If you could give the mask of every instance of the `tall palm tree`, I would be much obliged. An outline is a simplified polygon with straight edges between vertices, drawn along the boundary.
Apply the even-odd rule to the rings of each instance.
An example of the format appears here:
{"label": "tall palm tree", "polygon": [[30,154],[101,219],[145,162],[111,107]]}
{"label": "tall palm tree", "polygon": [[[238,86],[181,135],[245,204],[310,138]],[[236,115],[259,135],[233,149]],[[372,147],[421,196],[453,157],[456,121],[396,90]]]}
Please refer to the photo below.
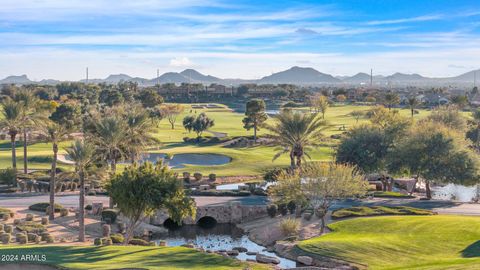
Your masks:
{"label": "tall palm tree", "polygon": [[8,134],[10,136],[11,146],[12,164],[12,168],[17,172],[16,167],[17,169],[16,156],[16,137],[20,131],[22,124],[22,117],[24,108],[21,103],[16,102],[10,98],[6,98],[2,103],[1,111],[2,117],[0,121],[0,129],[5,130]]}
{"label": "tall palm tree", "polygon": [[419,105],[419,102],[417,98],[416,97],[412,97],[408,99],[408,104],[410,108],[411,112],[411,117],[415,116],[414,115],[415,108]]}
{"label": "tall palm tree", "polygon": [[266,127],[271,133],[270,137],[273,139],[276,144],[280,146],[280,151],[276,153],[273,159],[274,160],[283,154],[289,153],[290,158],[291,168],[294,169],[301,166],[304,156],[310,157],[307,151],[312,147],[318,146],[322,137],[322,131],[325,126],[325,121],[318,117],[318,114],[306,114],[298,112],[294,112],[283,110],[276,118],[276,123],[273,125],[267,125]]}
{"label": "tall palm tree", "polygon": [[134,110],[126,115],[126,122],[127,126],[126,133],[126,138],[128,142],[126,144],[126,151],[128,155],[132,162],[137,161],[141,154],[146,152],[148,147],[160,141],[152,135],[155,131],[155,127],[149,116],[145,110]]}
{"label": "tall palm tree", "polygon": [[96,146],[98,155],[110,165],[112,173],[115,174],[117,162],[125,158],[127,154],[127,150],[129,139],[127,135],[127,126],[126,121],[119,117],[115,116],[107,116],[94,123],[94,127],[92,131],[89,135]]}
{"label": "tall palm tree", "polygon": [[62,125],[52,121],[47,121],[42,127],[41,131],[46,141],[52,143],[53,158],[51,167],[50,192],[50,206],[51,210],[49,214],[49,219],[52,220],[54,219],[54,209],[55,195],[56,179],[56,175],[58,152],[58,146],[61,141],[70,133],[69,129]]}
{"label": "tall palm tree", "polygon": [[79,241],[84,243],[85,239],[85,186],[88,170],[94,161],[94,155],[95,149],[93,145],[89,143],[84,141],[76,140],[66,151],[71,159],[75,164],[75,170],[78,175],[79,179],[79,186],[80,190],[79,201]]}
{"label": "tall palm tree", "polygon": [[40,99],[34,95],[31,91],[24,90],[20,90],[15,96],[15,100],[23,105],[21,120],[22,124],[21,127],[23,134],[23,148],[24,156],[23,154],[24,171],[25,175],[28,171],[28,143],[27,139],[28,131],[32,128],[37,126],[46,119],[46,116],[41,109],[40,104]]}

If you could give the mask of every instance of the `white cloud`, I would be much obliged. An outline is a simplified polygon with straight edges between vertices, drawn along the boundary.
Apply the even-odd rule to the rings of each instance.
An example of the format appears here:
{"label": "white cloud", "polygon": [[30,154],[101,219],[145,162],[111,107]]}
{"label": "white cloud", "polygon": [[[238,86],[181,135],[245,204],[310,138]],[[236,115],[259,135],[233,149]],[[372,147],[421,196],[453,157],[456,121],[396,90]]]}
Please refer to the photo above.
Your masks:
{"label": "white cloud", "polygon": [[187,57],[181,57],[179,58],[174,58],[170,60],[169,65],[173,67],[189,67],[193,66],[193,62]]}
{"label": "white cloud", "polygon": [[421,16],[406,18],[397,19],[389,20],[380,20],[372,21],[365,23],[368,25],[378,25],[397,24],[401,23],[418,22],[426,21],[439,20],[444,18],[444,16],[442,15],[425,15]]}

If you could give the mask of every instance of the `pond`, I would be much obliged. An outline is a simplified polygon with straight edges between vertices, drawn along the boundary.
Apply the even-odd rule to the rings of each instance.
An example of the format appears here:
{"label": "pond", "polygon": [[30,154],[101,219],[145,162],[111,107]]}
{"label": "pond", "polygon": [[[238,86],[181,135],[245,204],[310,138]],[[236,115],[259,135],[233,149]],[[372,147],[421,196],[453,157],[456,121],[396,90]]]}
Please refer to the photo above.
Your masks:
{"label": "pond", "polygon": [[[235,247],[244,247],[250,252],[257,252],[268,256],[277,257],[280,261],[279,265],[283,268],[292,268],[296,266],[296,262],[291,260],[280,257],[272,252],[265,251],[265,247],[259,245],[248,239],[248,237],[243,231],[243,230],[231,224],[217,224],[213,226],[184,225],[179,227],[169,229],[168,233],[155,235],[155,240],[157,243],[161,240],[166,241],[168,246],[179,246],[183,244],[193,244],[206,250],[216,251],[223,250],[231,250]],[[236,258],[240,260],[255,259],[256,255],[248,255],[245,253],[240,253]]]}
{"label": "pond", "polygon": [[203,153],[193,153],[175,154],[172,159],[165,159],[166,154],[162,153],[149,153],[142,156],[142,161],[149,161],[154,163],[158,160],[164,159],[164,162],[173,168],[183,168],[186,164],[191,165],[209,166],[226,164],[231,162],[231,157],[224,155],[219,154]]}

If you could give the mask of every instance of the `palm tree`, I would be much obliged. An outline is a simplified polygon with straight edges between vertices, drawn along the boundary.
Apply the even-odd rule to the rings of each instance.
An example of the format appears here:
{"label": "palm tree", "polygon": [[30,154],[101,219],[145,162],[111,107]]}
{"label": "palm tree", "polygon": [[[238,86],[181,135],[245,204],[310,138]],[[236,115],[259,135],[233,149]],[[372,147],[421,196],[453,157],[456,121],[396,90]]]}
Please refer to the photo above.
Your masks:
{"label": "palm tree", "polygon": [[80,190],[79,201],[79,241],[84,243],[85,239],[85,187],[86,179],[89,167],[91,166],[94,160],[94,155],[95,149],[93,145],[87,142],[76,140],[66,151],[71,159],[75,164],[75,170],[78,175],[79,179],[79,186]]}
{"label": "palm tree", "polygon": [[43,121],[46,120],[46,117],[41,110],[40,105],[40,99],[35,96],[31,91],[21,90],[15,96],[15,100],[20,103],[21,103],[23,107],[22,112],[22,123],[21,128],[23,132],[23,148],[24,156],[23,154],[24,171],[25,175],[28,171],[28,154],[27,147],[28,149],[27,134],[29,129],[36,126]]}
{"label": "palm tree", "polygon": [[419,102],[417,98],[416,97],[412,97],[408,99],[408,104],[410,108],[411,112],[411,117],[415,116],[414,115],[415,108],[419,105]]}
{"label": "palm tree", "polygon": [[58,151],[58,145],[71,131],[62,125],[52,121],[47,121],[42,127],[41,131],[43,136],[44,136],[46,141],[52,143],[53,158],[51,168],[50,191],[50,206],[49,219],[52,220],[54,219],[54,206],[55,198],[56,176],[57,163]]}
{"label": "palm tree", "polygon": [[96,146],[98,155],[110,165],[112,173],[116,174],[116,166],[117,162],[126,157],[129,139],[127,135],[127,126],[126,121],[119,117],[113,116],[107,116],[94,123],[94,127],[91,134],[89,135]]}
{"label": "palm tree", "polygon": [[10,137],[11,145],[12,164],[12,168],[17,172],[16,167],[17,169],[16,158],[16,137],[20,131],[22,124],[23,107],[22,104],[8,98],[2,102],[2,108],[1,112],[2,116],[0,123],[0,129],[6,130]]}
{"label": "palm tree", "polygon": [[289,153],[290,158],[291,168],[294,169],[301,166],[301,163],[304,158],[304,155],[310,158],[307,152],[308,149],[319,145],[320,140],[323,136],[322,131],[325,126],[325,121],[318,117],[318,114],[305,114],[298,112],[292,113],[291,111],[283,110],[276,118],[276,123],[273,125],[267,125],[266,127],[271,133],[270,137],[281,147],[280,151],[276,153],[273,159],[274,160],[283,154]]}
{"label": "palm tree", "polygon": [[152,135],[155,131],[154,125],[145,110],[134,110],[126,115],[126,122],[127,126],[126,133],[126,138],[128,141],[126,144],[126,151],[132,162],[137,161],[141,154],[146,152],[148,146],[149,146],[160,141]]}

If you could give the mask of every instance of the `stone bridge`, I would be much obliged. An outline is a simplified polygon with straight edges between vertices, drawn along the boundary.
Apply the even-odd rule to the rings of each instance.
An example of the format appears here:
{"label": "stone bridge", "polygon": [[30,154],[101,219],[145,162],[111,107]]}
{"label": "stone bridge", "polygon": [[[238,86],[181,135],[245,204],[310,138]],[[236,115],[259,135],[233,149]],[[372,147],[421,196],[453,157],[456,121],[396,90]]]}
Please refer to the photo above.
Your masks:
{"label": "stone bridge", "polygon": [[[207,220],[216,222],[217,223],[226,223],[237,224],[267,216],[266,205],[243,205],[239,202],[228,202],[224,204],[197,206],[196,217],[193,219],[189,217],[183,220],[183,224],[191,225],[200,223]],[[158,210],[156,214],[149,220],[152,225],[163,225],[167,222],[171,221],[167,212],[163,210]]]}

